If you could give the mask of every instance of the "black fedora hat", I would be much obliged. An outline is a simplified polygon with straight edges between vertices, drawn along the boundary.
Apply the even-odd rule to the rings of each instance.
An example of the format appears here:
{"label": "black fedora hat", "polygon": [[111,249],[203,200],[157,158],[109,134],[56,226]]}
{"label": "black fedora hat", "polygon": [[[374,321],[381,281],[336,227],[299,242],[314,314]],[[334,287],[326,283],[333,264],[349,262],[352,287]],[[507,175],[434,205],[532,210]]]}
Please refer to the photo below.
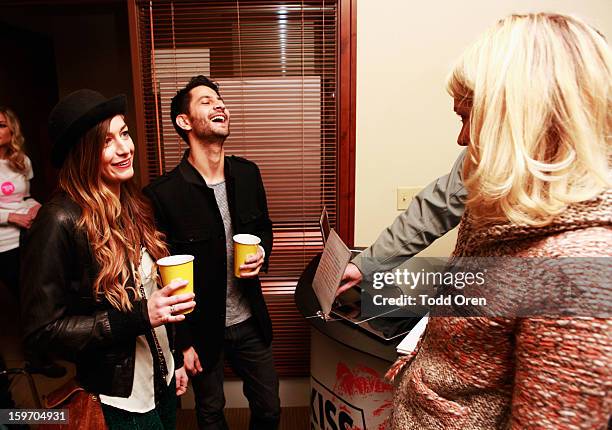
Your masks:
{"label": "black fedora hat", "polygon": [[108,99],[98,92],[88,89],[81,89],[70,94],[58,102],[49,115],[48,126],[49,134],[53,144],[52,153],[52,163],[55,167],[60,168],[70,150],[84,133],[101,121],[119,114],[126,114],[126,96],[122,94]]}

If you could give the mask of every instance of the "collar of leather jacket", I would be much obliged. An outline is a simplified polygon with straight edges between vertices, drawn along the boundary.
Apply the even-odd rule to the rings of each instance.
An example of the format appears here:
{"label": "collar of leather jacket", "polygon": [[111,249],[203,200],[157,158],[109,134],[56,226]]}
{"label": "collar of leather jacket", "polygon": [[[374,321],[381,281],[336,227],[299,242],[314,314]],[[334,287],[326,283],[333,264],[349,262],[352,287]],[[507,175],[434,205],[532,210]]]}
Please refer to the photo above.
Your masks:
{"label": "collar of leather jacket", "polygon": [[[208,188],[207,184],[198,171],[188,160],[190,150],[187,148],[179,165],[179,170],[184,179],[188,182],[195,185],[203,186]],[[233,182],[234,178],[232,166],[232,156],[224,156],[224,172],[225,180],[228,181]]]}

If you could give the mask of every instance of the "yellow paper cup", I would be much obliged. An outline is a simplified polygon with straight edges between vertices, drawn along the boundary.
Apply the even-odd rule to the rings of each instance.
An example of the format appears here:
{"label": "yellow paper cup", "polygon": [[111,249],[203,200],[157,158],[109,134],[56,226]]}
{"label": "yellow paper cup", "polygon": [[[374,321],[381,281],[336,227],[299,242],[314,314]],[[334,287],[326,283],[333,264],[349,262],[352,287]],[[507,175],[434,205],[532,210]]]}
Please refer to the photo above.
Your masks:
{"label": "yellow paper cup", "polygon": [[259,245],[261,241],[259,237],[249,234],[238,234],[233,236],[234,248],[234,273],[237,278],[241,278],[240,271],[240,266],[245,263],[245,261],[249,255],[253,255],[257,253]]}
{"label": "yellow paper cup", "polygon": [[[187,280],[188,284],[180,288],[173,293],[173,295],[177,295],[185,293],[193,293],[193,266],[194,256],[190,255],[172,255],[158,260],[157,263],[162,280],[163,285],[166,286],[174,280],[177,279]],[[193,310],[179,312],[185,314],[189,313]]]}

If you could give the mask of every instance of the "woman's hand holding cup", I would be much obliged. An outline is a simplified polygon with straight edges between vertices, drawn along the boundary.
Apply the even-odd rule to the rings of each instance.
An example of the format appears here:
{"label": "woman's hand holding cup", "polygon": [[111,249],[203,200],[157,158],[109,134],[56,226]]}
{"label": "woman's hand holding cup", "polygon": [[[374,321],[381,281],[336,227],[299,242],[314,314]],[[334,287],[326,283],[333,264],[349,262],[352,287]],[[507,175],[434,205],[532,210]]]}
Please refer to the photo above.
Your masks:
{"label": "woman's hand holding cup", "polygon": [[148,300],[147,303],[149,319],[152,327],[157,327],[167,323],[176,323],[184,320],[186,316],[179,313],[195,308],[196,302],[193,300],[195,296],[192,292],[183,294],[173,295],[176,291],[188,284],[188,280],[175,279],[163,288],[154,292]]}

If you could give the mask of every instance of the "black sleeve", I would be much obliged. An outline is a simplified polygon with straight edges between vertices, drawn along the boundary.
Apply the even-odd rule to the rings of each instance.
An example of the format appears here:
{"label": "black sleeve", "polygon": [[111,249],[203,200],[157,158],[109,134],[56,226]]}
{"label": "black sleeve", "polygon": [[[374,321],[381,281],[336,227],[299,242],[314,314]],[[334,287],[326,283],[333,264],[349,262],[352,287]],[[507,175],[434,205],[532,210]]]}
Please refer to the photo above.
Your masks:
{"label": "black sleeve", "polygon": [[34,351],[48,352],[72,361],[75,356],[87,350],[95,350],[145,333],[150,327],[146,299],[136,302],[131,312],[122,312],[116,309],[102,310],[89,315],[73,314],[73,304],[79,286],[74,284],[84,277],[78,275],[83,270],[84,262],[78,260],[76,251],[74,217],[55,204],[43,206],[29,231],[22,251],[21,282],[22,289],[21,306],[24,329],[24,341],[27,348]]}
{"label": "black sleeve", "polygon": [[166,324],[166,330],[172,331],[173,344],[171,348],[172,353],[175,364],[175,370],[179,369],[179,368],[183,367],[184,363],[183,354],[183,349],[179,345],[177,341],[177,324]]}
{"label": "black sleeve", "polygon": [[273,225],[270,219],[267,203],[266,193],[259,169],[260,168],[256,167],[257,197],[259,209],[263,215],[260,219],[261,220],[257,226],[257,230],[256,234],[261,240],[261,245],[265,251],[265,256],[264,263],[261,270],[267,272],[268,270],[270,257],[272,252],[273,242],[273,233],[272,229]]}
{"label": "black sleeve", "polygon": [[195,342],[187,318],[193,318],[189,316],[192,314],[187,314],[185,320],[181,322],[175,323],[176,329],[175,347],[177,351],[184,351],[195,345]]}
{"label": "black sleeve", "polygon": [[169,230],[165,216],[161,205],[157,196],[151,187],[149,185],[143,189],[143,193],[149,200],[153,209],[157,229],[163,233],[167,235]]}

